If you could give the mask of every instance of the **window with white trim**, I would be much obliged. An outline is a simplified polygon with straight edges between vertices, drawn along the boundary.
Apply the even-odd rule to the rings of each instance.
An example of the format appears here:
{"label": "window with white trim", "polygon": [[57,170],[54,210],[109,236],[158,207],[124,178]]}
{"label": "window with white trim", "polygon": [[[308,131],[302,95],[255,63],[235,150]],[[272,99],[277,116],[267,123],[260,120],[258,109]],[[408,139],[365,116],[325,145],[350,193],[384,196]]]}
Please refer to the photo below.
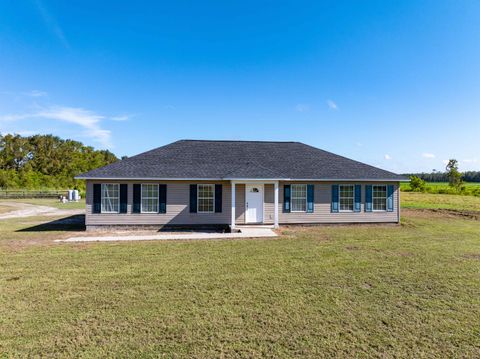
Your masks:
{"label": "window with white trim", "polygon": [[339,185],[339,206],[340,211],[353,211],[354,209],[354,186],[352,185]]}
{"label": "window with white trim", "polygon": [[212,184],[197,184],[197,209],[198,213],[214,213],[215,191],[215,186]]}
{"label": "window with white trim", "polygon": [[158,213],[159,199],[159,188],[158,184],[141,184],[141,213]]}
{"label": "window with white trim", "polygon": [[119,213],[119,209],[120,201],[119,197],[120,195],[119,184],[113,184],[103,183],[101,186],[101,213]]}
{"label": "window with white trim", "polygon": [[372,194],[373,210],[376,211],[386,211],[387,209],[387,186],[385,185],[373,185],[372,190]]}
{"label": "window with white trim", "polygon": [[306,212],[307,206],[307,185],[305,184],[292,184],[291,187],[291,211],[294,212]]}

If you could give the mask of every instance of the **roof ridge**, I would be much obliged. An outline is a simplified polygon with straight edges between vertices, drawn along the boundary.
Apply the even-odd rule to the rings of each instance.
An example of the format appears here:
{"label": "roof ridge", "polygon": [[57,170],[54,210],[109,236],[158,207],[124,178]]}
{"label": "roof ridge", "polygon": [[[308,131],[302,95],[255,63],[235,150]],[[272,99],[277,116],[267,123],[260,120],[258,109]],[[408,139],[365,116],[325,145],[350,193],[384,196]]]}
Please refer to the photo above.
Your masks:
{"label": "roof ridge", "polygon": [[266,170],[272,174],[274,175],[278,175],[275,171],[269,168],[264,166],[253,160],[251,160],[239,165],[234,169],[224,174],[223,178],[228,178],[228,174],[229,175],[232,173],[234,173],[240,169],[249,166],[254,165],[258,167],[260,167]]}
{"label": "roof ridge", "polygon": [[304,144],[302,142],[294,141],[280,141],[260,140],[215,140],[195,139],[182,139],[175,142],[226,142],[235,142],[242,143],[240,142],[259,143],[300,143]]}

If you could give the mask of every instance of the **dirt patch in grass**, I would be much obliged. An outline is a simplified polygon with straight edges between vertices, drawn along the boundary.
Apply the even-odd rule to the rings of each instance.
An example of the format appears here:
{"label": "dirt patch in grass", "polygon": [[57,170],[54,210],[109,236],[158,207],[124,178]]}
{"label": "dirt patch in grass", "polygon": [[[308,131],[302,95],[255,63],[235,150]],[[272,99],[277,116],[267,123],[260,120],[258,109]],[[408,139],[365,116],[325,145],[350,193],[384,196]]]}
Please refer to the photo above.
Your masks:
{"label": "dirt patch in grass", "polygon": [[471,259],[480,260],[480,253],[478,254],[475,253],[471,254],[464,254],[463,257],[467,259]]}
{"label": "dirt patch in grass", "polygon": [[12,211],[13,209],[9,206],[0,205],[0,214],[6,213]]}
{"label": "dirt patch in grass", "polygon": [[420,218],[428,219],[435,218],[458,218],[460,217],[465,219],[480,220],[480,212],[478,211],[457,210],[447,209],[424,209],[426,208],[418,209],[409,208],[402,210],[402,215],[405,216]]}
{"label": "dirt patch in grass", "polygon": [[350,251],[356,251],[361,250],[361,248],[357,246],[348,246],[344,248]]}

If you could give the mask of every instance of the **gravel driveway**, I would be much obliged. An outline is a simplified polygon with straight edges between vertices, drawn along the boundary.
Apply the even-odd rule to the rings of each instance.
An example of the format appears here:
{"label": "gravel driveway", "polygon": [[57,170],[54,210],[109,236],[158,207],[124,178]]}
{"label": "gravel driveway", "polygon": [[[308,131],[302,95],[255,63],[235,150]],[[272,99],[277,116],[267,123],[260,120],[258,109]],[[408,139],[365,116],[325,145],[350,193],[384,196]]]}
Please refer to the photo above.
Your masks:
{"label": "gravel driveway", "polygon": [[64,215],[67,216],[86,213],[84,209],[60,209],[52,207],[24,203],[16,202],[3,202],[2,200],[1,205],[4,206],[13,207],[13,210],[2,214],[0,214],[0,220],[6,219],[26,217],[37,216],[60,216]]}

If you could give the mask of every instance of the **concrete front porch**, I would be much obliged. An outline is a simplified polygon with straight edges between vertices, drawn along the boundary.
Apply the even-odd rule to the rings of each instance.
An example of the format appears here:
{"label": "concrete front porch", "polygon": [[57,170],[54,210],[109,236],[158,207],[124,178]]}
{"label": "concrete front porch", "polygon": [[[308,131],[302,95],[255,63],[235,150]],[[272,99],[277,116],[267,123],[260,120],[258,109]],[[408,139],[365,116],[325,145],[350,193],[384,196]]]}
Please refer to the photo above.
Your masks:
{"label": "concrete front porch", "polygon": [[231,233],[210,232],[202,231],[190,233],[157,233],[153,234],[131,235],[132,234],[125,235],[112,233],[111,235],[99,236],[82,236],[72,237],[65,239],[60,239],[54,241],[56,242],[72,243],[79,242],[105,242],[128,241],[146,241],[169,240],[196,240],[219,239],[231,239],[254,238],[275,237],[279,236],[270,228],[265,228],[265,226],[260,226],[256,227],[246,226],[245,228],[237,229]]}

